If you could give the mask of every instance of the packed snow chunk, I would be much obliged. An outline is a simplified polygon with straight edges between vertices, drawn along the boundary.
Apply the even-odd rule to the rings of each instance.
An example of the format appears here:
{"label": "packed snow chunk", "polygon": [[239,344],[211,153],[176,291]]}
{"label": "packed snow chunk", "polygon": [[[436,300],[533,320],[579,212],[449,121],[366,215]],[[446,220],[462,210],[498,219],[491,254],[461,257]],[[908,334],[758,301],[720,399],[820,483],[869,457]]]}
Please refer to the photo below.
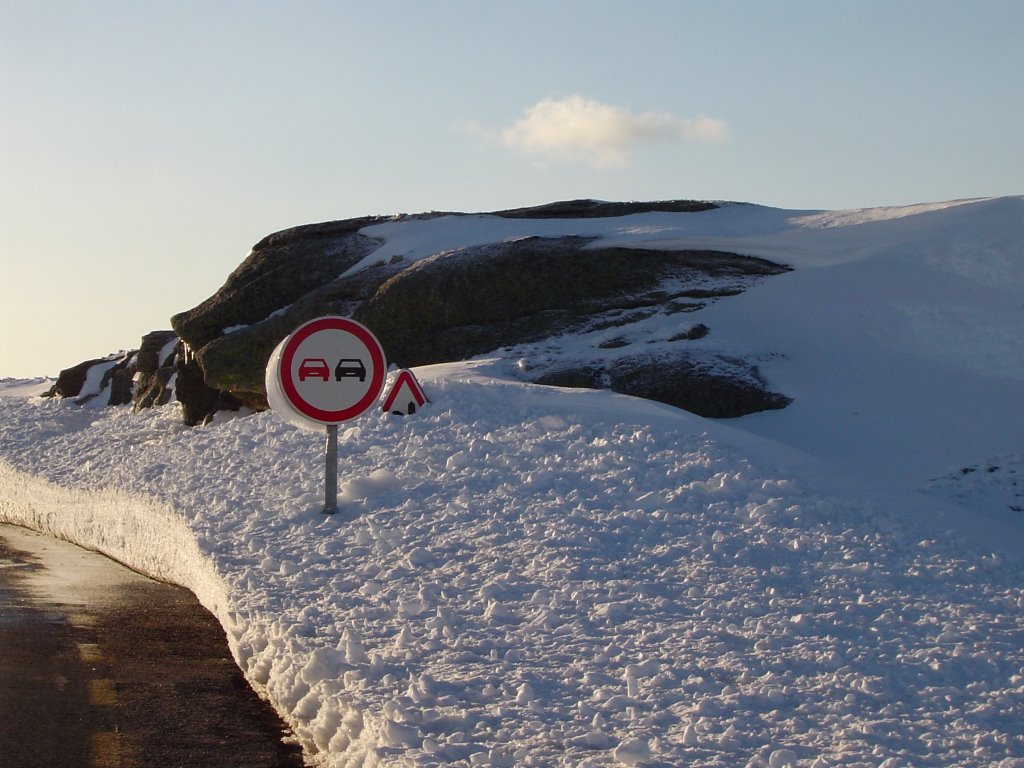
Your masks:
{"label": "packed snow chunk", "polygon": [[768,768],[794,768],[797,764],[797,757],[796,753],[789,749],[777,749],[770,753],[768,764]]}
{"label": "packed snow chunk", "polygon": [[433,558],[429,551],[422,547],[415,547],[410,551],[406,557],[406,562],[411,569],[416,570],[421,568],[432,562]]}
{"label": "packed snow chunk", "polygon": [[577,738],[573,743],[586,749],[603,750],[611,749],[616,741],[607,733],[598,729],[594,729]]}
{"label": "packed snow chunk", "polygon": [[613,751],[613,759],[623,764],[632,766],[641,765],[651,759],[651,752],[649,743],[646,739],[640,738],[634,738],[623,742]]}
{"label": "packed snow chunk", "polygon": [[683,732],[682,743],[687,746],[696,746],[699,742],[699,738],[695,727],[692,723],[686,725]]}
{"label": "packed snow chunk", "polygon": [[398,722],[386,718],[380,730],[380,744],[387,747],[400,748],[409,748],[423,745],[423,739],[417,727],[411,724]]}
{"label": "packed snow chunk", "polygon": [[347,663],[355,665],[369,663],[369,659],[362,641],[355,637],[343,637],[345,652],[345,658]]}
{"label": "packed snow chunk", "polygon": [[321,699],[318,693],[311,691],[298,702],[292,711],[292,715],[303,721],[309,722],[313,720],[317,715],[320,709],[321,703]]}
{"label": "packed snow chunk", "polygon": [[546,429],[550,431],[558,431],[566,429],[569,425],[561,416],[548,415],[546,416],[542,416],[539,420],[540,424]]}
{"label": "packed snow chunk", "polygon": [[340,482],[339,503],[361,501],[373,496],[382,494],[395,489],[401,486],[401,482],[393,473],[386,469],[376,469],[366,477],[358,477]]}
{"label": "packed snow chunk", "polygon": [[446,469],[450,473],[470,466],[472,462],[470,455],[465,451],[458,451],[447,458]]}
{"label": "packed snow chunk", "polygon": [[737,745],[738,732],[734,724],[730,724],[721,734],[718,739],[718,743],[722,748],[729,749]]}
{"label": "packed snow chunk", "polygon": [[613,623],[617,623],[623,620],[627,616],[629,609],[625,603],[617,602],[611,602],[607,603],[599,603],[593,609],[593,614],[597,617]]}
{"label": "packed snow chunk", "polygon": [[313,651],[301,672],[300,677],[305,683],[312,685],[323,680],[338,678],[343,670],[348,668],[346,653],[340,649],[321,647]]}
{"label": "packed snow chunk", "polygon": [[535,693],[532,684],[525,682],[519,686],[515,700],[517,704],[524,705],[534,701]]}
{"label": "packed snow chunk", "polygon": [[331,741],[338,737],[341,730],[342,714],[338,710],[324,707],[320,710],[314,721],[310,723],[310,734],[318,751],[324,751],[330,749]]}
{"label": "packed snow chunk", "polygon": [[499,624],[504,623],[517,623],[519,620],[517,615],[503,602],[496,600],[491,600],[485,610],[484,615],[485,619],[493,623]]}

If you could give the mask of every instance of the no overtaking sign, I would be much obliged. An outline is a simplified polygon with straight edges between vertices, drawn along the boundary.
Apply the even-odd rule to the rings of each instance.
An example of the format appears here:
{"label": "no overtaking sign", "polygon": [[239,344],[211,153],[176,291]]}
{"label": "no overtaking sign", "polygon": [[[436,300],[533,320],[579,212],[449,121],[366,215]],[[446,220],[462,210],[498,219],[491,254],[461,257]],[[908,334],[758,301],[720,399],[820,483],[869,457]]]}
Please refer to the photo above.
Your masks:
{"label": "no overtaking sign", "polygon": [[299,327],[285,341],[281,351],[278,372],[283,395],[297,412],[310,420],[324,424],[337,424],[359,416],[375,404],[383,388],[386,374],[386,362],[382,347],[373,334],[363,325],[345,317],[328,316],[312,320]]}

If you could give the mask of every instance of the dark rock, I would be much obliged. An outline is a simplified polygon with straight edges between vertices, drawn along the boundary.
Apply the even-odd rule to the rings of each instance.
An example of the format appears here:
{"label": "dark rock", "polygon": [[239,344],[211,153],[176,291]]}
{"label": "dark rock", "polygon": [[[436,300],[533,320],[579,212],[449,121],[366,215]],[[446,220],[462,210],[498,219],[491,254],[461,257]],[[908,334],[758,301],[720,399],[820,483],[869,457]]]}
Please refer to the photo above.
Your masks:
{"label": "dark rock", "polygon": [[708,327],[702,323],[698,323],[686,331],[670,337],[669,341],[697,340],[707,336],[709,332]]}
{"label": "dark rock", "polygon": [[211,297],[193,309],[173,316],[170,321],[176,333],[193,349],[198,350],[224,333],[227,329],[260,323],[274,313],[333,282],[346,270],[357,263],[381,243],[357,233],[360,228],[379,221],[376,217],[300,227],[271,235],[257,243],[248,257],[231,274],[223,286]]}
{"label": "dark rock", "polygon": [[144,335],[137,357],[137,379],[133,407],[137,411],[145,408],[167,404],[174,395],[171,385],[177,370],[177,361],[181,351],[181,345],[174,331],[161,330]]}
{"label": "dark rock", "polygon": [[[102,358],[88,360],[61,371],[56,382],[43,396],[48,397],[73,398],[76,403],[81,405],[100,398],[105,405],[123,405],[131,402],[135,371],[136,355],[135,351],[128,351]],[[91,382],[87,389],[86,384]]]}
{"label": "dark rock", "polygon": [[216,411],[215,407],[221,397],[221,392],[206,385],[202,370],[194,360],[181,361],[178,366],[176,384],[176,393],[183,410],[183,420],[186,425],[193,426],[203,423]]}
{"label": "dark rock", "polygon": [[170,320],[176,332],[193,352],[209,389],[230,392],[241,404],[261,410],[267,408],[263,379],[267,362],[276,344],[301,323],[325,314],[351,315],[358,303],[368,297],[384,279],[402,267],[395,265],[363,270],[347,279],[339,276],[381,244],[358,233],[359,228],[394,218],[372,217],[298,227],[268,236],[259,242],[218,292],[194,309],[176,315]]}
{"label": "dark rock", "polygon": [[215,419],[218,413],[229,411],[236,412],[242,409],[246,405],[229,392],[220,391],[208,413],[204,418],[202,424],[209,424]]}
{"label": "dark rock", "polygon": [[127,363],[118,365],[108,371],[101,386],[109,391],[108,405],[112,406],[127,405],[133,402],[133,383],[135,371],[134,366]]}
{"label": "dark rock", "polygon": [[737,359],[719,357],[706,361],[697,361],[686,358],[669,361],[655,361],[631,360],[618,362],[610,372],[611,388],[617,391],[669,404],[709,418],[733,418],[756,412],[783,408],[791,402],[791,398],[768,390],[756,367]]}
{"label": "dark rock", "polygon": [[[232,391],[242,399],[258,405],[263,399],[262,373],[269,355],[280,339],[302,322],[324,314],[351,315],[360,302],[369,297],[383,281],[402,268],[400,263],[365,271],[351,278],[339,277],[381,243],[360,234],[358,230],[373,224],[408,218],[425,219],[447,214],[433,212],[411,216],[367,217],[298,226],[269,235],[257,243],[247,257],[213,296],[191,310],[173,316],[170,323],[186,345],[195,351],[210,387]],[[717,207],[712,203],[689,201],[661,201],[650,203],[605,203],[587,199],[497,212],[493,215],[514,218],[543,218],[617,216],[647,211],[702,211]]]}
{"label": "dark rock", "polygon": [[685,358],[671,360],[644,358],[631,358],[620,360],[608,366],[593,365],[554,371],[533,379],[537,383],[556,386],[599,389],[608,388],[621,393],[658,401],[710,418],[732,418],[760,411],[783,408],[791,402],[790,398],[768,390],[756,367],[737,359],[719,358],[697,361]]}
{"label": "dark rock", "polygon": [[[640,319],[628,311],[650,309],[643,317],[683,296],[691,299],[697,291],[691,287],[706,277],[745,279],[787,271],[783,267],[761,259],[709,251],[664,251],[618,248],[585,249],[589,238],[532,238],[472,248],[421,260],[386,281],[372,298],[356,309],[355,318],[367,324],[383,343],[390,360],[404,367],[468,358],[504,346],[528,342],[609,322],[611,313],[627,313],[626,323]],[[691,288],[665,288],[668,280]]]}
{"label": "dark rock", "polygon": [[43,396],[48,397],[71,398],[76,397],[80,394],[88,375],[89,370],[95,365],[107,363],[107,358],[101,358],[84,361],[61,371],[55,383]]}
{"label": "dark rock", "polygon": [[677,200],[645,202],[610,202],[582,199],[570,201],[563,201],[530,207],[498,211],[495,215],[510,218],[539,219],[544,218],[591,218],[614,217],[651,212],[681,212],[686,213],[707,211],[717,208],[716,204],[705,201]]}
{"label": "dark rock", "polygon": [[232,392],[244,405],[259,410],[267,409],[264,379],[266,365],[273,350],[282,339],[304,322],[323,315],[351,316],[362,301],[366,300],[387,277],[400,270],[402,266],[382,265],[363,270],[353,276],[336,279],[312,291],[260,321],[218,336],[196,350],[196,358],[204,373],[207,384],[213,388]]}
{"label": "dark rock", "polygon": [[177,347],[167,349],[172,342],[177,342],[178,338],[173,330],[159,330],[143,335],[137,357],[137,368],[140,373],[148,374],[157,372],[161,368],[172,366]]}

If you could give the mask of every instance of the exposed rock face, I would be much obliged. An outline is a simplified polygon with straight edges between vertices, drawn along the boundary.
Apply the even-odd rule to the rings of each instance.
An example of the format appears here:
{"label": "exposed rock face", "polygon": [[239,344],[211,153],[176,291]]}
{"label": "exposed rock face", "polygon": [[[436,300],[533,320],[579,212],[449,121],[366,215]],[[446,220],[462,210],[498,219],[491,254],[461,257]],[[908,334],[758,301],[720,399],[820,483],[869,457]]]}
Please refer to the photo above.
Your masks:
{"label": "exposed rock face", "polygon": [[206,385],[201,368],[194,360],[178,362],[175,392],[182,405],[184,422],[188,425],[192,426],[202,423],[217,410],[217,405],[222,396],[221,392]]}
{"label": "exposed rock face", "polygon": [[153,331],[143,337],[136,361],[136,383],[133,406],[135,410],[155,406],[163,405],[170,401],[174,395],[174,379],[181,350],[180,341],[174,331]]}
{"label": "exposed rock face", "polygon": [[267,360],[276,344],[302,322],[322,314],[349,314],[390,272],[375,268],[343,280],[338,277],[381,244],[358,233],[358,229],[386,219],[366,218],[299,227],[271,235],[256,244],[247,259],[231,274],[222,288],[199,306],[171,318],[175,331],[194,353],[205,383],[212,389],[228,391],[241,402],[255,408],[267,408],[263,379]]}
{"label": "exposed rock face", "polygon": [[[615,248],[586,249],[590,239],[576,238],[533,238],[467,249],[420,261],[386,281],[372,298],[356,309],[355,317],[373,330],[388,352],[389,359],[406,367],[467,358],[505,346],[531,342],[568,332],[582,332],[604,323],[624,324],[651,311],[686,311],[698,308],[710,298],[740,292],[743,278],[774,274],[785,270],[767,261],[712,251],[661,251]],[[706,277],[720,278],[734,275],[736,282],[702,288]]]}
{"label": "exposed rock face", "polygon": [[676,200],[640,202],[615,202],[580,199],[569,201],[562,201],[536,206],[499,211],[495,214],[507,218],[541,219],[614,217],[649,212],[691,213],[712,210],[719,206],[708,201]]}
{"label": "exposed rock face", "polygon": [[[702,324],[685,323],[686,314],[717,300],[742,292],[755,280],[787,270],[768,261],[725,252],[601,247],[587,237],[533,237],[461,248],[409,263],[400,257],[344,276],[383,243],[362,233],[368,225],[457,214],[429,213],[410,217],[368,217],[296,227],[264,237],[215,294],[195,308],[172,317],[173,331],[156,331],[145,336],[138,351],[85,362],[63,372],[49,395],[118,404],[133,402],[136,410],[178,399],[186,424],[204,423],[221,409],[267,408],[263,374],[272,349],[299,324],[323,314],[350,316],[368,325],[382,342],[390,361],[405,367],[463,359],[487,353],[531,358],[518,374],[537,383],[608,388],[665,402],[709,417],[729,417],[787,405],[789,398],[769,391],[753,363],[701,350],[695,343],[713,331]],[[717,206],[704,202],[608,203],[578,200],[499,212],[491,215],[517,219],[594,218],[660,211],[700,214]],[[536,356],[547,340],[568,335],[586,340],[571,354],[557,351]]]}
{"label": "exposed rock face", "polygon": [[721,357],[705,358],[684,355],[676,359],[649,357],[626,358],[610,365],[558,370],[536,377],[535,382],[555,386],[610,389],[669,404],[709,418],[732,418],[755,412],[783,408],[791,402],[790,398],[768,390],[756,367],[742,360]]}
{"label": "exposed rock face", "polygon": [[107,357],[85,361],[62,371],[54,385],[42,396],[50,397],[73,398],[77,404],[86,404],[94,401],[106,405],[124,405],[131,402],[133,389],[132,385],[135,372],[136,355],[134,351],[118,353]]}
{"label": "exposed rock face", "polygon": [[143,337],[139,350],[120,353],[103,358],[85,361],[61,372],[56,383],[42,396],[68,398],[80,405],[132,405],[135,411],[150,407],[164,405],[175,399],[181,403],[184,422],[190,426],[208,422],[219,411],[238,410],[242,404],[228,392],[216,390],[206,385],[201,368],[184,354],[184,348],[174,331],[153,331]]}
{"label": "exposed rock face", "polygon": [[107,358],[84,361],[69,368],[62,370],[53,386],[41,396],[48,397],[73,398],[79,395],[85,383],[90,369],[95,366],[107,363]]}
{"label": "exposed rock face", "polygon": [[[621,338],[601,339],[591,359],[551,361],[532,370],[528,377],[537,382],[601,386],[663,401],[709,416],[733,416],[787,404],[787,398],[767,391],[753,364],[695,354],[685,344],[709,333],[705,326],[683,327],[670,341],[679,342],[668,357],[632,351],[629,330],[650,318],[691,312],[711,301],[743,291],[752,281],[788,270],[769,261],[722,252],[595,248],[587,237],[530,238],[464,248],[408,264],[400,258],[342,277],[382,243],[359,232],[371,224],[443,215],[425,214],[412,217],[371,217],[297,227],[264,237],[215,294],[198,306],[172,317],[172,326],[185,346],[177,365],[177,388],[189,421],[202,420],[224,403],[265,409],[264,370],[273,348],[299,324],[323,314],[351,316],[369,326],[382,342],[390,361],[405,367],[463,359],[567,334],[595,334],[607,328],[624,328]],[[509,218],[588,218],[656,211],[699,213],[717,206],[704,202],[608,203],[580,200],[494,213]]]}

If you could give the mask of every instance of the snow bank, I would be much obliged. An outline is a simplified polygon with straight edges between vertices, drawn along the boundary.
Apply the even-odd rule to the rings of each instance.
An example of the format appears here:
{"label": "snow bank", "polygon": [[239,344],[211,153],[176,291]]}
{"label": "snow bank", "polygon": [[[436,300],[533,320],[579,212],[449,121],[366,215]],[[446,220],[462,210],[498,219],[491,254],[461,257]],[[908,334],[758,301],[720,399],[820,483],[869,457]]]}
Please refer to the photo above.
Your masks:
{"label": "snow bank", "polygon": [[323,441],[266,413],[205,429],[177,430],[173,406],[138,416],[119,408],[97,413],[58,403],[0,400],[4,425],[1,517],[100,547],[132,565],[194,588],[224,623],[239,665],[289,721],[311,758],[321,765],[546,765],[992,765],[999,759],[1024,758],[1019,726],[1024,716],[1024,604],[1020,567],[950,541],[922,537],[893,510],[828,496],[743,448],[751,439],[675,410],[602,392],[551,390],[489,379],[480,364],[417,370],[433,402],[414,419],[371,414],[341,430],[343,512],[331,518],[319,513]]}
{"label": "snow bank", "polygon": [[199,549],[191,529],[171,507],[153,502],[149,498],[115,490],[70,489],[14,469],[10,465],[0,462],[0,520],[16,523],[99,552],[153,578],[181,585],[195,593],[202,604],[225,625],[227,617],[223,609],[227,602],[225,585],[210,561]]}

